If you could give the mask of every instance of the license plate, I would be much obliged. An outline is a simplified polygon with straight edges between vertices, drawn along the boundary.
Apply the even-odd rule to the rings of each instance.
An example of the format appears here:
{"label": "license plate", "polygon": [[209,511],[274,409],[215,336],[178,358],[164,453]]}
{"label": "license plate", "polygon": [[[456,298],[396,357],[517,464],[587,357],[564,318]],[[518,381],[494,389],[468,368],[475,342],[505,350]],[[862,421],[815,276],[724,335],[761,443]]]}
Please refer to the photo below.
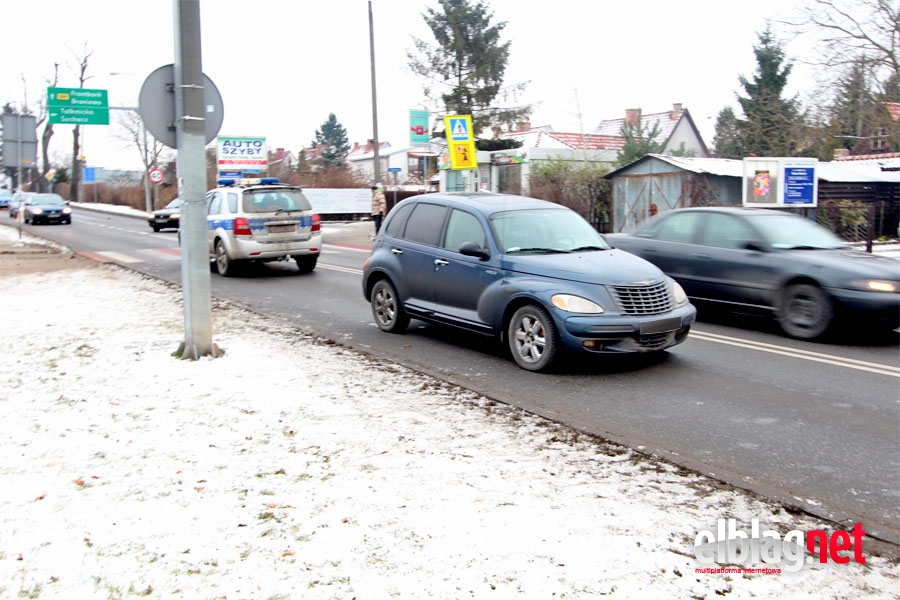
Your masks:
{"label": "license plate", "polygon": [[680,317],[675,317],[662,320],[644,323],[641,324],[641,334],[654,334],[672,331],[681,328],[682,322]]}
{"label": "license plate", "polygon": [[285,225],[269,225],[269,231],[273,233],[291,232],[295,231],[295,225],[289,224]]}

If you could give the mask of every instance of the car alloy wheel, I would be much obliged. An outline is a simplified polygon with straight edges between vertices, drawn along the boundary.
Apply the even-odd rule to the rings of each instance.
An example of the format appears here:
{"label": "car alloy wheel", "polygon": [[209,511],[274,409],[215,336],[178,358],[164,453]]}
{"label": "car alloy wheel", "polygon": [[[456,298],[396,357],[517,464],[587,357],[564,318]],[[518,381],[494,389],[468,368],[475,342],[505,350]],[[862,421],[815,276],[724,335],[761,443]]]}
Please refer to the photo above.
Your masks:
{"label": "car alloy wheel", "polygon": [[819,287],[809,284],[797,284],[787,287],[783,294],[778,313],[778,321],[785,334],[794,338],[810,340],[818,337],[825,333],[831,324],[833,314],[831,304],[825,292]]}
{"label": "car alloy wheel", "polygon": [[234,265],[229,256],[223,242],[218,240],[215,246],[215,262],[218,273],[223,276],[226,277],[233,275],[234,269]]}
{"label": "car alloy wheel", "polygon": [[558,351],[557,334],[555,326],[546,311],[536,305],[527,305],[518,309],[513,316],[508,327],[508,339],[509,347],[514,359],[521,368],[531,371],[539,371],[545,369],[551,365],[555,359]]}
{"label": "car alloy wheel", "polygon": [[374,285],[371,295],[371,305],[373,316],[379,328],[383,331],[391,333],[401,333],[405,331],[409,323],[410,319],[402,307],[395,288],[389,280],[383,278]]}

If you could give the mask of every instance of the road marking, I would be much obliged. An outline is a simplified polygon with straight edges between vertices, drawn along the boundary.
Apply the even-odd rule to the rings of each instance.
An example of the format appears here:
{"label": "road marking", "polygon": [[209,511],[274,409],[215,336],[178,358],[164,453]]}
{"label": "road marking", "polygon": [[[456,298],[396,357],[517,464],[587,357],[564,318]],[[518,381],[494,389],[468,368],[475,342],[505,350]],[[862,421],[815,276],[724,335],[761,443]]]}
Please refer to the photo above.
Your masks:
{"label": "road marking", "polygon": [[330,270],[333,270],[361,276],[363,271],[355,269],[334,265],[324,264],[320,262],[318,265],[318,267]]}
{"label": "road marking", "polygon": [[343,250],[348,250],[367,254],[371,253],[372,249],[368,247],[354,245],[335,243],[324,241],[322,245],[337,250],[335,251],[339,252]]}
{"label": "road marking", "polygon": [[76,253],[99,262],[114,262],[118,263],[131,264],[143,262],[153,262],[161,259],[165,261],[173,261],[181,259],[181,254],[178,250],[167,248],[157,248],[153,249],[143,249],[135,250],[129,253],[125,253],[113,251],[83,252]]}
{"label": "road marking", "polygon": [[900,377],[900,367],[864,361],[798,349],[792,349],[766,343],[740,339],[722,335],[699,331],[692,329],[689,337],[693,338],[760,351],[828,364],[895,377]]}

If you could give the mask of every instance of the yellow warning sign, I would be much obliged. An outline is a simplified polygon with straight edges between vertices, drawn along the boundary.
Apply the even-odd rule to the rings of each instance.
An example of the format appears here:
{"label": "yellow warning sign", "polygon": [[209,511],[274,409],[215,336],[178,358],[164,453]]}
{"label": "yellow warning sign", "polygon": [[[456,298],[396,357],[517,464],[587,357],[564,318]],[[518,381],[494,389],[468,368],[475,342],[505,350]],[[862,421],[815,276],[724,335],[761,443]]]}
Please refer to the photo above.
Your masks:
{"label": "yellow warning sign", "polygon": [[471,115],[453,115],[444,117],[446,134],[452,170],[467,169],[477,169],[477,164],[474,137],[472,133]]}

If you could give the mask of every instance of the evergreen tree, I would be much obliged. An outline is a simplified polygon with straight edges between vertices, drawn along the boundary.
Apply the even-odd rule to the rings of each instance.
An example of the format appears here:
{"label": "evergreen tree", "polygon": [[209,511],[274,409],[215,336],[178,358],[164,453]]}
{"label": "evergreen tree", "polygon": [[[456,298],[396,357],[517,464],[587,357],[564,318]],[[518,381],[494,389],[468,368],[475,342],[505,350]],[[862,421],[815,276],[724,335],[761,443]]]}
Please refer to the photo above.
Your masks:
{"label": "evergreen tree", "polygon": [[835,96],[829,111],[829,122],[836,125],[839,144],[857,154],[868,152],[869,137],[877,126],[880,114],[877,94],[872,88],[872,81],[868,64],[865,56],[860,56],[856,61],[850,64],[836,80],[835,87]]}
{"label": "evergreen tree", "polygon": [[663,152],[664,142],[655,141],[660,132],[660,126],[658,121],[648,128],[643,125],[639,117],[634,123],[626,122],[620,131],[621,135],[626,139],[622,150],[618,152],[616,163],[618,168],[641,158],[647,154]]}
{"label": "evergreen tree", "polygon": [[722,109],[718,115],[715,127],[715,135],[713,142],[716,158],[742,159],[745,155],[741,134],[739,121],[733,110],[729,105]]}
{"label": "evergreen tree", "polygon": [[442,104],[446,114],[472,115],[474,135],[498,124],[509,130],[516,122],[527,120],[531,112],[531,106],[511,106],[499,107],[494,104],[497,99],[514,100],[516,93],[523,91],[526,84],[519,84],[508,87],[502,86],[508,62],[510,42],[501,42],[500,35],[507,23],[491,24],[493,14],[482,0],[438,0],[440,10],[428,8],[422,16],[437,42],[437,47],[413,37],[419,56],[407,53],[411,71],[429,80],[424,89],[426,97]]}
{"label": "evergreen tree", "polygon": [[754,47],[757,64],[757,70],[752,80],[740,76],[739,80],[747,96],[738,96],[738,101],[744,114],[744,120],[739,122],[740,136],[745,152],[761,156],[795,156],[798,152],[798,140],[803,138],[803,119],[797,99],[784,99],[783,95],[792,68],[792,64],[785,64],[785,54],[773,36],[769,27],[758,35],[759,45]]}
{"label": "evergreen tree", "polygon": [[311,145],[315,147],[323,146],[322,150],[318,155],[316,162],[324,168],[332,167],[347,168],[346,158],[350,149],[346,130],[337,120],[335,114],[331,113],[326,121],[322,124],[321,129],[315,132],[315,138]]}
{"label": "evergreen tree", "polygon": [[305,148],[301,148],[298,154],[298,158],[296,167],[295,172],[301,173],[311,171],[309,161],[307,157],[307,152]]}

